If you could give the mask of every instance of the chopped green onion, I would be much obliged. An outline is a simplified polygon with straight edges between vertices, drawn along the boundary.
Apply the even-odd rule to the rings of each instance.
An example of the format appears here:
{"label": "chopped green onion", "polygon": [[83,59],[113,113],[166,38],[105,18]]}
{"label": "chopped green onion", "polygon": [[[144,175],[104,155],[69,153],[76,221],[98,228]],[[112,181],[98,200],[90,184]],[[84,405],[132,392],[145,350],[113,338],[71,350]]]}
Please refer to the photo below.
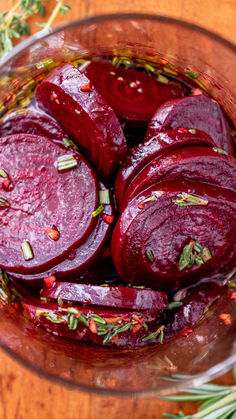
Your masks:
{"label": "chopped green onion", "polygon": [[78,315],[79,313],[79,311],[73,307],[69,307],[67,311],[68,311],[69,315],[70,314]]}
{"label": "chopped green onion", "polygon": [[150,262],[154,262],[154,256],[152,250],[148,248],[149,249],[146,249],[145,253],[148,258],[150,261]]}
{"label": "chopped green onion", "polygon": [[7,202],[9,201],[4,200],[6,199],[0,198],[0,207],[5,208],[5,207],[9,207],[11,205]]}
{"label": "chopped green onion", "polygon": [[169,302],[168,309],[178,308],[182,306],[184,304],[180,301],[172,301],[170,304]]}
{"label": "chopped green onion", "polygon": [[43,59],[43,60],[37,63],[36,66],[37,69],[41,69],[49,66],[52,64],[53,64],[53,60],[49,59]]}
{"label": "chopped green onion", "polygon": [[145,204],[149,202],[152,202],[157,200],[157,197],[154,195],[151,196],[147,198],[143,201],[140,203],[144,205]]}
{"label": "chopped green onion", "polygon": [[229,288],[233,288],[236,287],[236,283],[235,280],[231,279],[232,280],[227,281],[227,284]]}
{"label": "chopped green onion", "polygon": [[159,341],[162,345],[163,344],[164,334],[163,327],[160,331],[159,337]]}
{"label": "chopped green onion", "polygon": [[202,198],[197,196],[188,194],[189,193],[182,192],[181,194],[177,194],[177,199],[173,199],[172,202],[179,206],[198,205],[206,205],[208,204],[208,200]]}
{"label": "chopped green onion", "polygon": [[197,133],[196,132],[196,129],[189,129],[188,131],[193,134]]}
{"label": "chopped green onion", "polygon": [[8,176],[5,170],[1,168],[0,171],[0,176],[4,178],[8,178]]}
{"label": "chopped green onion", "polygon": [[96,323],[101,324],[106,324],[106,320],[100,316],[95,314],[91,314],[90,317],[90,319],[95,321]]}
{"label": "chopped green onion", "polygon": [[86,316],[82,313],[80,313],[80,317],[78,317],[78,320],[84,324],[88,327],[89,326]]}
{"label": "chopped green onion", "polygon": [[45,297],[40,297],[40,300],[46,303],[47,302],[47,298]]}
{"label": "chopped green onion", "polygon": [[117,329],[116,330],[117,333],[120,333],[130,330],[131,326],[132,326],[131,323],[126,323],[126,324],[122,326]]}
{"label": "chopped green onion", "polygon": [[28,241],[24,241],[21,245],[22,252],[25,260],[26,261],[30,260],[34,258],[33,252],[30,244]]}
{"label": "chopped green onion", "polygon": [[194,242],[194,244],[193,249],[197,252],[199,253],[202,252],[203,248],[198,242]]}
{"label": "chopped green onion", "polygon": [[204,261],[205,262],[211,259],[212,257],[210,250],[206,247],[204,249],[203,247],[202,253],[202,257]]}
{"label": "chopped green onion", "polygon": [[68,328],[71,330],[76,330],[78,326],[78,320],[75,316],[74,314],[70,314],[68,317]]}
{"label": "chopped green onion", "polygon": [[198,77],[198,75],[192,71],[190,70],[186,70],[185,73],[186,75],[194,79],[197,79]]}
{"label": "chopped green onion", "polygon": [[76,109],[75,108],[75,113],[79,115],[81,114],[81,111],[80,111]]}
{"label": "chopped green onion", "polygon": [[212,149],[220,154],[224,155],[228,155],[228,153],[224,150],[220,148],[215,148],[215,147]]}
{"label": "chopped green onion", "polygon": [[179,270],[181,271],[187,267],[190,268],[194,263],[194,257],[192,252],[194,243],[192,240],[190,243],[184,246],[179,262]]}
{"label": "chopped green onion", "polygon": [[104,189],[106,190],[100,190],[99,193],[99,200],[100,204],[110,204],[110,193],[109,189]]}
{"label": "chopped green onion", "polygon": [[99,206],[92,214],[93,218],[94,217],[98,216],[102,211],[103,213],[104,207],[103,205],[99,205]]}
{"label": "chopped green onion", "polygon": [[210,251],[207,247],[203,248],[199,243],[194,241],[195,240],[191,240],[189,244],[186,245],[183,249],[179,262],[179,270],[181,271],[187,267],[190,268],[192,267],[194,263],[199,266],[203,264],[212,258],[211,252]]}
{"label": "chopped green onion", "polygon": [[61,307],[63,306],[63,301],[60,296],[59,296],[57,300],[58,305]]}
{"label": "chopped green onion", "polygon": [[76,159],[75,159],[73,155],[66,155],[59,157],[57,161],[57,167],[58,171],[70,170],[71,169],[77,167],[78,163]]}
{"label": "chopped green onion", "polygon": [[55,313],[52,313],[46,312],[42,310],[36,310],[36,316],[38,317],[43,316],[45,317],[53,323],[59,324],[60,323],[65,323],[66,321],[63,317]]}
{"label": "chopped green onion", "polygon": [[78,147],[77,146],[72,140],[67,138],[63,138],[63,141],[66,146],[71,147],[75,150],[78,150]]}
{"label": "chopped green onion", "polygon": [[164,84],[168,84],[169,81],[167,77],[163,76],[162,74],[158,74],[157,79],[157,81]]}

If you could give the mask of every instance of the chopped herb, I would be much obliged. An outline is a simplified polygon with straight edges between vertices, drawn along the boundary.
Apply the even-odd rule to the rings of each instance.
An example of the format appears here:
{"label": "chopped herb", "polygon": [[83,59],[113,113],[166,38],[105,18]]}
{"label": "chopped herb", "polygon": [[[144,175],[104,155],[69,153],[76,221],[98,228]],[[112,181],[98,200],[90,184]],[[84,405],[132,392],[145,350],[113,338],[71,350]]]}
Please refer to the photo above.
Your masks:
{"label": "chopped herb", "polygon": [[43,59],[43,60],[37,63],[36,66],[37,69],[41,69],[52,65],[53,64],[53,60],[49,59]]}
{"label": "chopped herb", "polygon": [[3,208],[9,207],[10,205],[5,199],[1,198],[0,199],[0,207]]}
{"label": "chopped herb", "polygon": [[154,332],[143,338],[142,339],[143,343],[144,342],[151,340],[152,341],[156,339],[158,335],[160,335],[159,338],[160,343],[163,343],[164,332],[163,331],[165,326],[161,325],[163,326],[161,326]]}
{"label": "chopped herb", "polygon": [[47,302],[47,298],[45,297],[40,297],[40,300],[46,303]]}
{"label": "chopped herb", "polygon": [[5,170],[1,168],[0,171],[0,176],[4,178],[8,178],[8,176]]}
{"label": "chopped herb", "polygon": [[191,239],[190,243],[185,246],[184,246],[179,262],[179,270],[181,271],[186,268],[191,268],[195,262],[198,266],[199,266],[203,264],[212,258],[212,256],[210,250],[206,247],[203,248],[199,243]]}
{"label": "chopped herb", "polygon": [[102,211],[103,213],[104,207],[103,205],[99,205],[99,206],[92,214],[93,218],[94,217],[98,216]]}
{"label": "chopped herb", "polygon": [[78,320],[75,316],[74,314],[69,314],[68,319],[68,328],[71,330],[76,330],[78,326]]}
{"label": "chopped herb", "polygon": [[142,207],[146,204],[150,202],[153,202],[157,200],[157,197],[154,195],[153,195],[149,197],[144,200],[140,203]]}
{"label": "chopped herb", "polygon": [[211,253],[209,249],[205,247],[202,251],[201,255],[202,257],[204,262],[205,262],[211,259],[212,257]]}
{"label": "chopped herb", "polygon": [[91,314],[90,317],[90,319],[94,320],[96,323],[101,324],[106,324],[106,320],[100,316],[96,314]]}
{"label": "chopped herb", "polygon": [[59,157],[57,160],[57,167],[58,171],[60,171],[69,170],[74,168],[77,167],[78,163],[76,159],[75,159],[73,155],[66,155]]}
{"label": "chopped herb", "polygon": [[174,301],[170,303],[169,302],[168,309],[172,309],[181,307],[183,304],[181,301]]}
{"label": "chopped herb", "polygon": [[169,81],[167,77],[163,76],[162,74],[158,74],[157,79],[157,81],[163,84],[168,84]]}
{"label": "chopped herb", "polygon": [[186,70],[185,73],[186,75],[194,79],[197,79],[198,77],[198,75],[192,71],[190,70]]}
{"label": "chopped herb", "polygon": [[100,190],[99,193],[99,200],[100,204],[110,204],[110,190],[108,189],[104,189],[106,190]]}
{"label": "chopped herb", "polygon": [[66,146],[71,147],[75,150],[78,150],[78,148],[74,142],[70,139],[66,138],[63,138],[63,141]]}
{"label": "chopped herb", "polygon": [[223,149],[214,147],[213,150],[219,153],[220,154],[224,155],[228,155],[228,153],[224,150]]}
{"label": "chopped herb", "polygon": [[188,131],[192,134],[196,134],[196,129],[189,129]]}
{"label": "chopped herb", "polygon": [[75,108],[75,113],[79,115],[81,114],[81,111],[80,111],[76,109]]}
{"label": "chopped herb", "polygon": [[34,258],[34,256],[30,243],[28,241],[24,241],[21,245],[22,252],[25,260],[26,261],[30,260]]}
{"label": "chopped herb", "polygon": [[69,307],[67,310],[69,314],[79,315],[79,311],[73,307]]}
{"label": "chopped herb", "polygon": [[197,196],[188,194],[189,193],[182,192],[181,194],[177,194],[177,198],[172,200],[172,202],[179,206],[198,205],[203,205],[203,206],[208,204],[208,200],[202,198]]}
{"label": "chopped herb", "polygon": [[228,280],[227,283],[227,284],[229,288],[233,288],[236,287],[236,283],[235,280],[231,279],[232,280]]}
{"label": "chopped herb", "polygon": [[63,306],[63,301],[60,296],[59,296],[57,300],[58,305],[61,307]]}
{"label": "chopped herb", "polygon": [[154,262],[154,256],[152,250],[148,248],[149,249],[146,249],[145,253],[148,258],[150,261],[150,262]]}
{"label": "chopped herb", "polygon": [[36,316],[38,317],[43,316],[47,318],[47,319],[53,323],[59,324],[60,323],[66,323],[66,319],[59,315],[55,313],[51,312],[46,312],[42,310],[36,310]]}

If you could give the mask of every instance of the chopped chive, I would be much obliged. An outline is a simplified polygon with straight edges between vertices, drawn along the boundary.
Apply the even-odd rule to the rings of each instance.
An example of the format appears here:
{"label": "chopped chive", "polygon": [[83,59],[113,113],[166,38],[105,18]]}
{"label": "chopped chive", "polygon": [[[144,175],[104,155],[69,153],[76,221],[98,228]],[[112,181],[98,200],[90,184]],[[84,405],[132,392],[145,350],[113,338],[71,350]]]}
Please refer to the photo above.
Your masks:
{"label": "chopped chive", "polygon": [[71,330],[76,330],[78,326],[78,320],[75,316],[74,314],[70,314],[68,318],[68,328]]}
{"label": "chopped chive", "polygon": [[236,287],[236,283],[235,280],[231,279],[232,280],[228,280],[227,283],[227,284],[229,288],[233,288]]}
{"label": "chopped chive", "polygon": [[79,311],[73,307],[69,307],[67,311],[68,311],[69,315],[70,314],[78,315],[79,313]]}
{"label": "chopped chive", "polygon": [[169,302],[168,309],[172,309],[181,307],[183,304],[181,301],[172,301],[170,304]]}
{"label": "chopped chive", "polygon": [[110,204],[110,190],[108,189],[104,189],[106,190],[100,190],[99,193],[99,200],[100,204]]}
{"label": "chopped chive", "polygon": [[21,245],[22,252],[25,260],[26,261],[30,260],[34,258],[34,256],[30,243],[28,241],[24,241]]}
{"label": "chopped chive", "polygon": [[203,264],[204,264],[204,260],[202,259],[201,255],[196,255],[195,258],[195,263],[199,266]]}
{"label": "chopped chive", "polygon": [[162,345],[163,344],[164,334],[163,327],[160,331],[159,337],[159,341]]}
{"label": "chopped chive", "polygon": [[73,155],[66,155],[59,157],[57,161],[57,167],[58,171],[70,170],[71,169],[77,167],[78,163],[76,159],[75,159]]}
{"label": "chopped chive", "polygon": [[53,323],[59,324],[60,323],[65,323],[66,321],[63,317],[55,313],[46,312],[42,310],[36,310],[36,316],[38,317],[43,316],[47,318],[47,319]]}
{"label": "chopped chive", "polygon": [[145,331],[147,331],[148,330],[148,326],[146,322],[143,322],[142,325]]}
{"label": "chopped chive", "polygon": [[[181,256],[179,260],[179,270],[181,271],[186,268],[190,268],[192,267],[194,263],[199,266],[203,264],[212,258],[211,252],[210,251],[207,247],[203,248],[199,243],[192,240],[191,239],[190,243],[185,246],[184,247]],[[194,250],[194,255],[193,253]]]}
{"label": "chopped chive", "polygon": [[108,332],[105,330],[98,330],[97,333],[98,337],[100,335],[101,336],[106,334]]}
{"label": "chopped chive", "polygon": [[63,138],[63,141],[66,146],[71,147],[75,150],[78,150],[78,148],[74,142],[70,139],[66,138]]}
{"label": "chopped chive", "polygon": [[120,327],[116,330],[118,334],[119,333],[120,333],[130,330],[130,329],[132,325],[130,323],[126,323],[125,325]]}
{"label": "chopped chive", "polygon": [[52,63],[53,65],[53,60],[49,59],[45,59],[41,61],[36,64],[36,68],[39,69],[40,69],[50,66]]}
{"label": "chopped chive", "polygon": [[172,200],[173,203],[179,206],[198,205],[206,205],[208,204],[208,200],[202,198],[197,196],[188,194],[189,193],[182,192],[181,194],[177,194],[177,198]]}
{"label": "chopped chive", "polygon": [[198,75],[192,71],[190,70],[186,70],[185,73],[186,75],[192,78],[197,79],[198,77]]}
{"label": "chopped chive", "polygon": [[144,65],[146,72],[150,75],[151,73],[155,73],[156,70],[155,67],[150,64],[146,64]]}
{"label": "chopped chive", "polygon": [[151,196],[147,198],[141,202],[141,205],[145,205],[147,203],[152,202],[157,200],[157,197],[154,195]]}
{"label": "chopped chive", "polygon": [[157,81],[163,84],[168,84],[169,81],[168,78],[161,74],[158,74],[157,79]]}
{"label": "chopped chive", "polygon": [[109,341],[112,339],[112,335],[111,335],[110,331],[109,331],[103,340],[103,345],[104,345]]}
{"label": "chopped chive", "polygon": [[1,168],[0,171],[0,176],[4,178],[8,178],[8,176],[5,170]]}
{"label": "chopped chive", "polygon": [[76,109],[75,108],[75,113],[79,115],[81,114],[81,111],[80,111]]}
{"label": "chopped chive", "polygon": [[212,149],[220,154],[224,155],[228,155],[228,153],[224,150],[220,148],[215,148],[215,147]]}
{"label": "chopped chive", "polygon": [[80,317],[77,319],[84,324],[88,327],[89,327],[89,324],[86,317],[83,313],[80,313]]}
{"label": "chopped chive", "polygon": [[194,242],[194,244],[193,249],[197,252],[199,253],[200,252],[204,249],[203,248],[198,242]]}
{"label": "chopped chive", "polygon": [[47,302],[47,298],[45,297],[40,297],[40,300],[46,303]]}
{"label": "chopped chive", "polygon": [[102,211],[103,213],[104,207],[103,205],[99,205],[99,206],[92,214],[93,218],[94,217],[98,216]]}
{"label": "chopped chive", "polygon": [[196,132],[196,129],[189,129],[188,131],[193,134],[197,133]]}
{"label": "chopped chive", "polygon": [[106,324],[106,320],[100,316],[95,314],[91,314],[90,317],[90,319],[94,320],[96,323],[105,325]]}
{"label": "chopped chive", "polygon": [[179,270],[181,271],[187,267],[190,268],[194,263],[194,257],[192,252],[193,248],[191,241],[190,244],[185,245],[182,252],[179,262]]}
{"label": "chopped chive", "polygon": [[148,258],[150,261],[150,262],[154,262],[154,256],[152,250],[148,248],[149,249],[146,249],[145,253]]}
{"label": "chopped chive", "polygon": [[5,199],[1,198],[0,199],[0,207],[3,208],[11,206],[10,205]]}

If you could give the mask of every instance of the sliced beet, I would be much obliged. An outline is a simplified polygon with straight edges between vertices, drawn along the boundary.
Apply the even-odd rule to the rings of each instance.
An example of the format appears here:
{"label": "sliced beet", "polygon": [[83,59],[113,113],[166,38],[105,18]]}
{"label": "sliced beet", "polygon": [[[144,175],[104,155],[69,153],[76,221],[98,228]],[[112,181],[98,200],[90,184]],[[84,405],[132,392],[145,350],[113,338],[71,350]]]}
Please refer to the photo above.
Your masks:
{"label": "sliced beet", "polygon": [[188,180],[216,185],[234,190],[236,190],[236,159],[231,156],[221,154],[215,149],[203,147],[188,147],[172,151],[160,157],[155,158],[146,165],[136,176],[132,181],[126,190],[125,200],[123,197],[123,202],[131,199],[140,192],[157,182],[160,182],[172,180]]}
{"label": "sliced beet", "polygon": [[170,99],[183,96],[183,89],[180,83],[169,81],[165,84],[158,82],[154,76],[150,76],[146,73],[135,69],[131,69],[117,68],[108,62],[102,61],[93,61],[85,68],[85,73],[92,82],[98,91],[112,108],[120,120],[125,122],[129,125],[146,125],[151,119],[156,110],[161,104]]}
{"label": "sliced beet", "polygon": [[31,110],[24,110],[13,112],[9,114],[1,121],[0,128],[0,137],[5,137],[9,135],[20,134],[20,133],[37,135],[50,138],[63,144],[63,138],[67,138],[68,136],[64,130],[55,120],[48,116],[44,114]]}
{"label": "sliced beet", "polygon": [[152,160],[168,152],[182,147],[198,145],[205,146],[214,146],[215,144],[209,135],[202,131],[198,130],[181,130],[175,129],[168,131],[157,133],[151,137],[145,142],[137,146],[130,150],[128,159],[121,167],[117,175],[115,185],[115,194],[119,205],[121,208],[124,195],[126,190],[136,175]]}
{"label": "sliced beet", "polygon": [[[96,177],[90,166],[79,153],[73,152],[73,155],[65,148],[56,144],[48,138],[27,134],[19,134],[0,139],[1,152],[0,157],[0,166],[10,178],[12,187],[7,190],[2,188],[1,197],[8,202],[8,206],[4,207],[0,215],[0,221],[2,232],[0,244],[0,266],[7,271],[19,273],[36,273],[49,268],[62,260],[65,254],[71,249],[84,242],[94,227],[96,221],[92,214],[98,205],[98,185]],[[75,166],[70,170],[58,171],[58,158],[69,156]],[[21,247],[26,241],[34,254],[25,260]],[[45,230],[54,226],[59,233],[59,240],[52,240]]]}
{"label": "sliced beet", "polygon": [[[236,244],[234,239],[236,231],[236,194],[229,190],[195,182],[168,182],[155,185],[136,196],[127,206],[122,213],[114,230],[111,243],[111,249],[113,260],[119,274],[124,281],[133,285],[143,285],[157,289],[171,291],[182,288],[198,281],[202,278],[211,278],[218,274],[223,274],[235,268]],[[195,263],[191,266],[182,268],[181,256],[186,246],[190,247],[195,242],[200,244],[204,253],[204,264],[200,256],[200,264]],[[181,199],[183,192],[201,198],[197,205],[184,205],[174,202]]]}
{"label": "sliced beet", "polygon": [[[31,274],[19,274],[21,273],[14,274],[14,277],[19,279],[33,286],[42,286],[44,283],[44,279],[53,275],[59,280],[63,281],[76,280],[81,281],[80,276],[84,274],[98,259],[101,255],[105,248],[109,239],[112,225],[113,213],[113,208],[112,204],[104,204],[104,211],[96,217],[96,224],[85,242],[76,247],[71,249],[68,254],[65,255],[63,260],[48,270],[39,273]],[[100,183],[100,190],[105,189],[104,185]],[[107,214],[109,222],[106,222],[106,218]]]}
{"label": "sliced beet", "polygon": [[96,167],[100,175],[105,178],[111,175],[125,158],[127,153],[126,144],[122,129],[113,111],[96,90],[88,78],[75,67],[69,64],[63,64],[50,73],[40,84],[36,91],[36,96],[39,106],[51,114],[65,129],[72,138],[80,145],[89,161]]}
{"label": "sliced beet", "polygon": [[196,128],[205,132],[210,135],[218,147],[226,151],[231,155],[235,155],[234,146],[232,139],[231,132],[228,122],[226,120],[220,107],[216,101],[203,95],[198,95],[196,96],[190,96],[178,99],[174,99],[166,102],[159,107],[153,117],[149,127],[148,134],[146,137],[147,140],[149,135],[152,136],[152,132],[157,130],[162,131],[181,127],[184,128]]}
{"label": "sliced beet", "polygon": [[158,312],[167,308],[168,302],[167,296],[165,293],[149,289],[141,289],[130,287],[119,287],[103,286],[62,282],[57,282],[50,288],[45,287],[41,295],[43,297],[57,300],[59,297],[65,302],[87,305],[128,309],[139,310],[150,310]]}
{"label": "sliced beet", "polygon": [[[156,320],[156,312],[149,311],[144,313],[138,310],[111,309],[100,307],[85,307],[73,305],[74,313],[72,320],[69,320],[68,310],[68,306],[61,307],[57,304],[53,303],[45,303],[36,299],[31,298],[23,300],[23,306],[25,314],[31,321],[41,326],[49,332],[60,336],[72,338],[72,339],[89,341],[98,344],[102,344],[107,346],[114,345],[120,347],[129,347],[144,346],[146,343],[142,339],[149,335],[152,330],[158,328],[153,324]],[[68,321],[71,326],[74,325],[74,330],[68,328]],[[108,335],[109,328],[112,332]],[[76,315],[78,319],[78,325],[76,319]],[[127,330],[122,330],[123,326]],[[78,314],[74,311],[77,310]]]}

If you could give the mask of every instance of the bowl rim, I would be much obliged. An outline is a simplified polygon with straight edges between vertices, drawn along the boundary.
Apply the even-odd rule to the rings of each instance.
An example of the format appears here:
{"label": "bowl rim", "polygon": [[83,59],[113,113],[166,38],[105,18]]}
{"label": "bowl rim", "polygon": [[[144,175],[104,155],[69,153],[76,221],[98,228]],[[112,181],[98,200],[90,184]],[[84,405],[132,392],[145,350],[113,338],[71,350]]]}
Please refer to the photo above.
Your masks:
{"label": "bowl rim", "polygon": [[[169,383],[168,386],[163,385],[162,389],[148,388],[144,390],[120,390],[103,388],[74,383],[68,379],[59,377],[38,367],[17,353],[0,340],[0,348],[8,355],[28,369],[43,377],[56,383],[80,391],[114,397],[146,397],[161,396],[175,393],[181,391],[190,386],[199,386],[227,372],[236,365],[236,351],[222,361],[202,373],[190,376],[182,381]],[[207,37],[212,39],[223,45],[236,53],[236,45],[216,33],[210,31],[193,23],[170,17],[156,14],[144,13],[136,13],[118,13],[100,14],[75,20],[55,26],[53,29],[49,28],[37,32],[17,45],[5,56],[0,59],[0,70],[10,64],[12,59],[17,57],[25,50],[34,45],[38,42],[69,28],[98,23],[102,21],[119,20],[152,20],[179,26],[201,33]]]}

